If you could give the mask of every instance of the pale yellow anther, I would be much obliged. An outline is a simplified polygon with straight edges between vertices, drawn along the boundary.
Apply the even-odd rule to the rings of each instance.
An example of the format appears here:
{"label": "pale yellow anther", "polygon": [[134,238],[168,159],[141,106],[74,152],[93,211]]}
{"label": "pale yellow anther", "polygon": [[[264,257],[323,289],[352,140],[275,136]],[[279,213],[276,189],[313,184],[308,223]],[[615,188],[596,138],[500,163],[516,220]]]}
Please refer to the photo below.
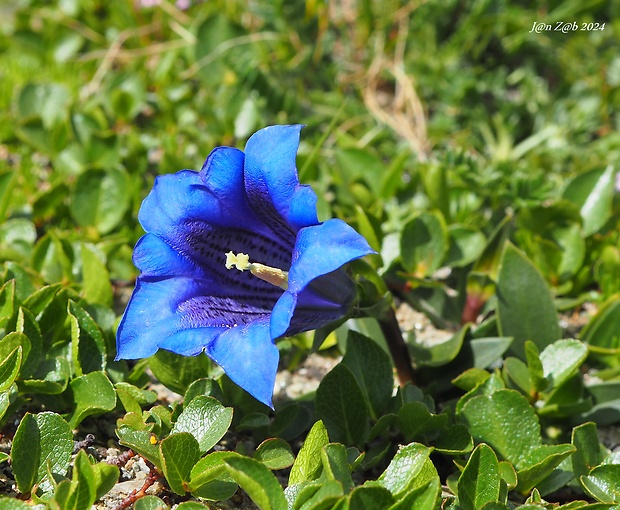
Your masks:
{"label": "pale yellow anther", "polygon": [[243,271],[247,269],[255,276],[271,284],[286,290],[288,287],[288,272],[277,268],[275,268],[258,263],[253,263],[249,262],[249,255],[243,253],[239,253],[236,255],[231,251],[226,254],[226,261],[225,265],[227,269],[231,269],[235,266],[239,271]]}
{"label": "pale yellow anther", "polygon": [[249,255],[242,253],[236,255],[231,251],[226,254],[226,261],[225,265],[227,269],[231,269],[232,267],[236,267],[239,271],[243,271],[249,268]]}

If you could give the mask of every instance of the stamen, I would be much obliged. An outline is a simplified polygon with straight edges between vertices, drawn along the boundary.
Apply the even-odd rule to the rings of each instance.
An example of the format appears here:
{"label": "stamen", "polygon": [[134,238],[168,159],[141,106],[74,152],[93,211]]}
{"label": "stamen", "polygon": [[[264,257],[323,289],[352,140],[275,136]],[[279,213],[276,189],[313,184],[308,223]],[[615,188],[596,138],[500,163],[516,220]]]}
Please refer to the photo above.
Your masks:
{"label": "stamen", "polygon": [[258,263],[253,263],[249,262],[249,255],[243,253],[239,253],[236,255],[231,251],[226,254],[226,261],[225,265],[227,269],[232,269],[232,267],[236,267],[239,271],[243,271],[247,269],[255,276],[271,284],[286,290],[288,287],[288,272],[277,268],[275,268]]}

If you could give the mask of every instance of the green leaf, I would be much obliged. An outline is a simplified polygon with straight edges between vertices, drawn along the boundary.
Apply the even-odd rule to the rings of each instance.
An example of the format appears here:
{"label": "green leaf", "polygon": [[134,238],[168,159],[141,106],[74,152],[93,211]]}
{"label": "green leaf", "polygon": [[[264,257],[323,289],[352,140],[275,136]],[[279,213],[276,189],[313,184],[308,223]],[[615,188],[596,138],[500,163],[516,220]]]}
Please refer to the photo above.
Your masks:
{"label": "green leaf", "polygon": [[530,405],[525,397],[513,390],[501,389],[488,396],[481,395],[473,398],[464,405],[461,414],[476,442],[483,442],[491,446],[500,457],[511,462],[519,469],[528,465],[528,455],[541,445],[540,426],[534,410]]}
{"label": "green leaf", "polygon": [[41,287],[25,300],[22,305],[32,313],[35,317],[42,313],[51,302],[56,295],[62,288],[61,284],[54,284]]}
{"label": "green leaf", "polygon": [[533,389],[537,392],[543,391],[548,385],[546,380],[542,363],[540,359],[540,352],[534,343],[529,340],[526,340],[524,345],[528,371]]}
{"label": "green leaf", "polygon": [[149,430],[139,429],[126,424],[121,424],[115,431],[119,439],[119,443],[132,449],[155,465],[159,469],[161,469],[161,463],[158,444],[151,441],[154,437]]}
{"label": "green leaf", "polygon": [[602,463],[604,458],[602,447],[599,442],[596,424],[592,422],[588,422],[578,426],[573,429],[571,442],[576,449],[575,453],[571,456],[573,470],[576,479],[580,481],[582,476],[589,474],[592,469]]}
{"label": "green leaf", "polygon": [[16,327],[16,332],[24,334],[28,338],[30,345],[30,350],[24,357],[21,372],[21,378],[27,378],[33,374],[42,360],[42,351],[43,341],[41,331],[35,318],[31,312],[22,307],[19,309]]}
{"label": "green leaf", "polygon": [[267,467],[272,470],[277,470],[289,467],[294,463],[295,459],[290,446],[287,442],[279,438],[272,438],[264,441],[257,447],[254,456],[255,459],[261,462]]}
{"label": "green leaf", "polygon": [[582,341],[586,343],[589,349],[595,353],[617,355],[620,351],[620,310],[620,294],[615,294],[605,302],[594,316],[583,329],[580,334]]}
{"label": "green leaf", "polygon": [[237,37],[244,35],[244,30],[239,26],[231,21],[222,13],[217,13],[209,18],[199,26],[197,33],[197,41],[195,45],[195,59],[197,63],[200,63],[199,70],[201,76],[208,80],[212,80],[212,76],[222,76],[225,70],[226,58],[219,58],[221,53],[216,51],[222,44]]}
{"label": "green leaf", "polygon": [[122,219],[129,205],[129,186],[127,173],[117,168],[111,168],[104,170],[90,169],[80,175],[77,180],[74,192],[71,197],[70,210],[75,221],[82,227],[96,227],[100,233],[105,234],[113,230]]}
{"label": "green leaf", "polygon": [[224,462],[225,459],[240,456],[237,453],[228,451],[216,451],[204,457],[195,464],[191,471],[189,489],[192,495],[205,499],[214,500],[225,500],[232,496],[236,491],[238,486],[229,475],[227,470],[227,466]]}
{"label": "green leaf", "polygon": [[351,470],[348,461],[347,450],[345,446],[339,443],[331,443],[324,446],[321,452],[321,459],[323,467],[323,473],[325,477],[330,480],[335,480],[340,483],[345,493],[350,492],[354,485],[351,476]]}
{"label": "green leaf", "polygon": [[352,510],[379,509],[383,509],[387,508],[394,503],[394,498],[389,490],[377,485],[369,485],[355,488],[350,495],[350,507]]}
{"label": "green leaf", "polygon": [[65,85],[56,83],[48,83],[38,84],[28,83],[21,91],[17,100],[18,111],[23,120],[35,117],[41,118],[46,129],[52,128],[55,124],[65,120],[67,114],[70,97],[69,91]]}
{"label": "green leaf", "polygon": [[608,245],[603,248],[599,257],[594,267],[594,277],[602,292],[603,296],[608,297],[617,292],[620,287],[620,249],[614,246]]}
{"label": "green leaf", "polygon": [[553,387],[558,387],[574,374],[587,358],[589,352],[585,344],[577,340],[567,339],[563,339],[555,342],[544,349],[540,355],[540,360],[543,366],[545,378],[549,379],[553,382]]}
{"label": "green leaf", "polygon": [[154,403],[157,399],[157,394],[152,390],[143,390],[131,384],[124,382],[115,383],[115,389],[118,396],[126,411],[127,412],[141,413],[141,406]]}
{"label": "green leaf", "polygon": [[70,424],[73,429],[88,416],[113,410],[116,405],[116,393],[112,384],[104,372],[92,372],[74,379],[70,383],[70,387],[73,395],[74,409],[70,416]]}
{"label": "green leaf", "polygon": [[362,444],[367,436],[369,428],[369,416],[363,394],[353,374],[347,366],[341,363],[334,367],[322,380],[316,392],[316,414],[325,424],[333,440],[350,445]]}
{"label": "green leaf", "polygon": [[336,503],[343,497],[343,490],[341,484],[334,480],[314,482],[293,486],[296,492],[288,491],[288,500],[295,498],[292,507],[295,510],[305,509],[314,509],[318,510],[325,509],[337,510]]}
{"label": "green leaf", "polygon": [[13,497],[0,497],[0,510],[33,510],[33,507]]}
{"label": "green leaf", "polygon": [[32,376],[33,378],[21,382],[20,386],[26,391],[34,393],[49,394],[60,394],[66,389],[70,376],[70,366],[67,360],[60,356],[52,359],[46,359],[41,362]]}
{"label": "green leaf", "polygon": [[17,346],[0,364],[0,391],[6,391],[13,383],[17,377],[21,366],[22,356],[22,350],[21,346]]}
{"label": "green leaf", "polygon": [[424,212],[417,215],[404,226],[401,237],[401,257],[403,265],[407,271],[418,277],[428,276],[440,268],[448,247],[446,226],[442,215],[437,211],[432,213]]}
{"label": "green leaf", "polygon": [[498,360],[506,351],[510,346],[513,340],[513,337],[484,337],[480,338],[474,338],[464,345],[469,346],[471,350],[473,359],[473,367],[480,368],[486,368]]}
{"label": "green leaf", "polygon": [[614,180],[616,171],[610,164],[605,170],[592,170],[579,175],[572,180],[565,189],[563,193],[563,197],[571,201],[580,207],[580,211],[583,221],[583,230],[585,235],[588,236],[598,231],[604,225],[611,215],[614,192]]}
{"label": "green leaf", "polygon": [[106,265],[98,256],[93,247],[85,243],[82,243],[80,252],[82,261],[82,296],[90,303],[98,303],[107,306],[112,306],[113,293],[109,275]]}
{"label": "green leaf", "polygon": [[458,482],[458,501],[464,510],[479,510],[488,502],[493,502],[498,500],[500,493],[501,483],[501,479],[498,460],[493,450],[487,445],[483,443],[475,448],[460,476]]}
{"label": "green leaf", "polygon": [[421,510],[436,510],[441,500],[441,494],[442,488],[438,475],[426,483],[412,489],[403,496],[387,510],[408,510],[412,509]]}
{"label": "green leaf", "polygon": [[474,446],[473,439],[466,426],[457,424],[445,428],[437,439],[434,445],[434,450],[447,455],[463,455],[473,450]]}
{"label": "green leaf", "polygon": [[542,445],[530,452],[521,467],[517,470],[518,482],[516,490],[524,494],[528,493],[538,484],[550,475],[553,471],[564,459],[575,451],[575,446],[568,444],[560,444],[556,445]]}
{"label": "green leaf", "polygon": [[173,428],[172,433],[187,432],[193,435],[198,442],[200,448],[200,452],[205,453],[213,447],[224,435],[227,431],[231,423],[234,409],[225,407],[212,397],[202,396],[197,396],[187,405],[184,408]]}
{"label": "green leaf", "polygon": [[501,263],[496,291],[498,300],[497,311],[499,318],[500,335],[515,337],[510,349],[520,358],[524,360],[525,354],[524,342],[530,339],[541,350],[561,337],[561,332],[550,292],[542,276],[530,261],[518,250],[512,244],[507,243]]}
{"label": "green leaf", "polygon": [[240,457],[232,457],[224,460],[228,467],[229,474],[250,497],[261,510],[287,510],[288,506],[283,490],[278,481],[268,468],[261,463],[253,459],[238,456]]}
{"label": "green leaf", "polygon": [[68,307],[68,312],[71,326],[72,352],[72,359],[75,372],[78,376],[92,372],[104,370],[106,363],[106,354],[105,341],[99,327],[87,312],[70,300]]}
{"label": "green leaf", "polygon": [[24,493],[30,492],[34,484],[38,484],[44,492],[49,491],[52,487],[52,482],[48,476],[48,469],[50,474],[63,476],[67,473],[73,449],[72,431],[67,422],[58,415],[52,412],[42,412],[36,415],[27,413],[18,426],[12,445],[11,454],[13,469],[19,490]]}
{"label": "green leaf", "polygon": [[183,395],[194,381],[200,378],[208,377],[210,364],[208,358],[203,354],[196,356],[183,356],[161,349],[157,353],[149,358],[149,367],[157,379],[168,388],[177,393]]}
{"label": "green leaf", "polygon": [[0,289],[0,334],[3,334],[4,330],[13,316],[14,314],[16,305],[15,300],[15,280],[13,279],[5,283]]}
{"label": "green leaf", "polygon": [[446,257],[445,264],[450,267],[463,267],[475,261],[480,256],[486,245],[486,239],[482,233],[472,228],[463,225],[453,224],[448,227],[448,233],[450,241],[450,245]]}
{"label": "green leaf", "polygon": [[119,468],[104,461],[103,461],[93,465],[92,466],[95,484],[95,489],[96,493],[95,500],[98,501],[116,485],[120,475]]}
{"label": "green leaf", "polygon": [[313,426],[308,433],[291,469],[288,484],[290,486],[299,483],[314,480],[318,478],[322,469],[321,454],[323,447],[329,443],[329,438],[327,430],[322,421],[318,420]]}
{"label": "green leaf", "polygon": [[203,510],[211,508],[207,506],[195,501],[185,501],[187,502],[183,502],[176,507],[177,510]]}
{"label": "green leaf", "polygon": [[32,488],[37,481],[41,450],[40,447],[40,433],[38,425],[34,415],[28,413],[22,419],[16,431],[13,441],[11,451],[11,455],[13,463],[13,471],[19,491],[24,494],[29,493]]}
{"label": "green leaf", "polygon": [[169,436],[161,441],[160,446],[160,453],[162,469],[170,487],[176,494],[183,495],[189,490],[188,485],[192,469],[200,458],[199,446],[198,442],[193,435],[187,432],[178,432]]}
{"label": "green leaf", "polygon": [[603,465],[593,468],[589,475],[580,477],[581,484],[588,494],[597,500],[603,503],[620,503],[620,464],[611,464],[609,465]]}
{"label": "green leaf", "polygon": [[18,173],[13,171],[4,171],[0,173],[0,223],[4,222],[6,218],[6,214],[10,203],[11,194],[17,180]]}
{"label": "green leaf", "polygon": [[60,506],[64,510],[90,510],[96,499],[96,482],[94,472],[87,455],[82,449],[76,457],[74,461],[72,480],[62,482],[63,488],[58,487],[56,491],[54,499]]}
{"label": "green leaf", "polygon": [[467,323],[456,333],[444,341],[438,342],[434,341],[430,344],[426,344],[416,341],[415,336],[407,341],[413,359],[422,366],[438,367],[446,364],[455,359],[461,351],[465,338],[468,334],[471,327],[471,323]]}
{"label": "green leaf", "polygon": [[307,407],[298,405],[295,402],[278,409],[269,429],[270,435],[279,437],[288,441],[295,439],[307,430],[311,423],[312,416]]}
{"label": "green leaf", "polygon": [[151,495],[147,495],[140,498],[136,501],[134,505],[133,510],[169,510],[170,507],[164,503],[165,502],[156,496]]}
{"label": "green leaf", "polygon": [[423,469],[433,449],[417,443],[411,443],[400,448],[382,475],[379,477],[378,482],[392,493],[393,496],[397,498],[409,490],[416,479]]}
{"label": "green leaf", "polygon": [[392,394],[394,386],[394,380],[392,364],[388,355],[376,342],[357,332],[350,330],[347,339],[346,352],[341,362],[348,367],[355,378],[368,404],[372,417],[379,417],[384,410]]}
{"label": "green leaf", "polygon": [[438,415],[430,413],[426,405],[420,402],[410,402],[403,405],[399,411],[397,421],[398,426],[404,435],[405,441],[409,442],[415,439],[420,439],[425,435],[434,432],[436,433],[444,428],[447,424],[449,419],[447,414],[443,413]]}

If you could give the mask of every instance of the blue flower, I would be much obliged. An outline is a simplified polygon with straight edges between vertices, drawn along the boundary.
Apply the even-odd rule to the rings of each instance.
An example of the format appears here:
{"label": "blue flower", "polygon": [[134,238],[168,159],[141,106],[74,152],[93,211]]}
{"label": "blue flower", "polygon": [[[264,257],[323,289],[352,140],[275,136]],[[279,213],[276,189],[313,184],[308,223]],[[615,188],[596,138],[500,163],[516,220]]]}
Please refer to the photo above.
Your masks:
{"label": "blue flower", "polygon": [[117,359],[135,359],[151,356],[160,348],[184,355],[197,355],[203,351],[222,367],[231,380],[270,407],[279,357],[275,339],[324,326],[346,315],[355,299],[357,289],[343,267],[347,262],[374,252],[363,237],[341,220],[332,219],[319,224],[316,209],[316,196],[311,187],[299,184],[295,162],[301,126],[271,126],[258,131],[248,140],[245,152],[227,147],[214,148],[199,172],[187,170],[158,177],[152,190],[142,204],[138,218],[146,233],[135,246],[133,261],[141,273],[117,332]]}

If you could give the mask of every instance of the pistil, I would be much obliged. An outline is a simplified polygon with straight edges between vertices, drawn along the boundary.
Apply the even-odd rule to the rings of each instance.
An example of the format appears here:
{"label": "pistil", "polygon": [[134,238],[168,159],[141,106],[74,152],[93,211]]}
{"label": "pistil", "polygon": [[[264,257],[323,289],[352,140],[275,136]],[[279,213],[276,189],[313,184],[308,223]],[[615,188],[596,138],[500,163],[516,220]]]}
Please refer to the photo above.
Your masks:
{"label": "pistil", "polygon": [[288,272],[283,270],[258,263],[253,263],[249,261],[249,255],[242,253],[235,254],[231,251],[226,254],[226,268],[230,270],[234,267],[240,271],[249,270],[255,276],[271,284],[286,290],[288,287]]}

